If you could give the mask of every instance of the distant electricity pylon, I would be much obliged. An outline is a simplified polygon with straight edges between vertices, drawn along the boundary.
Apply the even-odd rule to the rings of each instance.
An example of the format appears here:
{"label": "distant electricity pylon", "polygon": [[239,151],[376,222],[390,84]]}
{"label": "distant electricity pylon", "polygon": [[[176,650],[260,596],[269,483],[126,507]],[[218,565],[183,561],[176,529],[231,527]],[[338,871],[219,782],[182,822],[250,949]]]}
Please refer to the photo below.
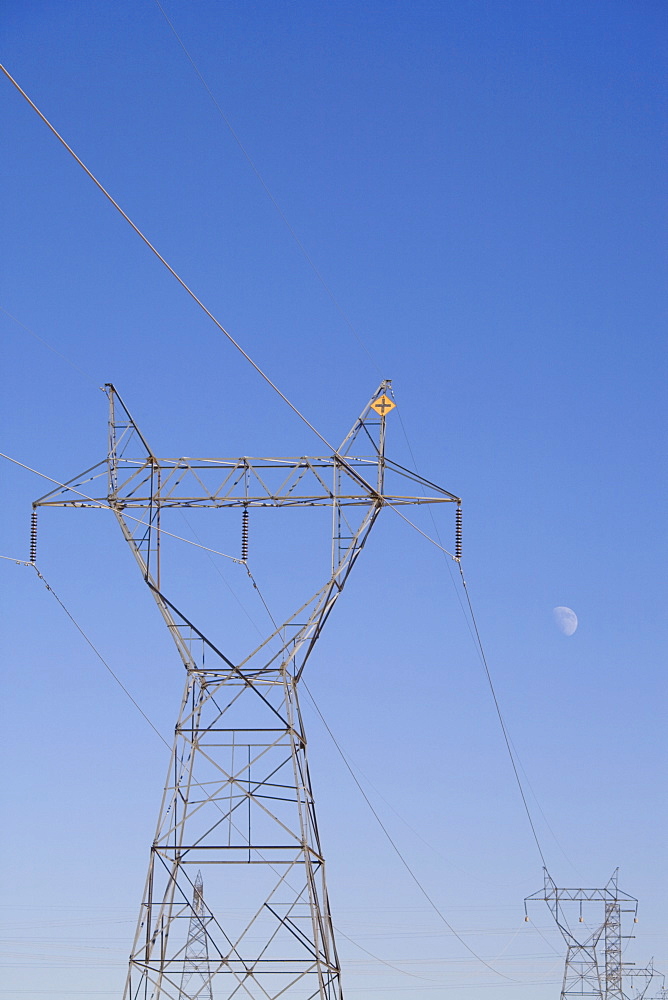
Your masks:
{"label": "distant electricity pylon", "polygon": [[[668,1000],[668,992],[665,988],[665,976],[654,968],[653,958],[645,968],[629,968],[628,976],[630,987],[629,1000],[664,1000]],[[658,988],[658,992],[654,992],[659,980],[661,984]],[[650,997],[650,989],[652,989],[652,993]]]}
{"label": "distant electricity pylon", "polygon": [[632,914],[636,921],[638,900],[618,889],[618,870],[617,868],[604,888],[558,888],[545,869],[544,874],[544,888],[528,897],[524,903],[540,900],[546,903],[567,945],[565,968],[560,1000],[576,997],[590,997],[599,1000],[629,1000],[623,989],[624,964],[622,960],[622,941],[634,935],[622,934],[623,914]]}
{"label": "distant electricity pylon", "polygon": [[[185,685],[124,996],[126,1000],[190,1000],[196,974],[200,977],[198,1000],[276,1000],[342,1000],[339,962],[336,950],[297,689],[306,663],[383,506],[447,503],[461,504],[458,498],[385,458],[386,415],[394,408],[389,381],[382,382],[336,453],[323,457],[213,459],[160,459],[155,456],[113,386],[106,386],[110,406],[108,459],[38,501],[35,506],[111,507],[187,669]],[[235,663],[166,597],[160,570],[164,512],[173,508],[235,508],[242,512],[241,560],[247,562],[249,509],[264,508],[332,508],[332,567],[327,581],[250,653]],[[385,492],[387,476],[419,486],[422,496]],[[91,481],[107,476],[107,495],[91,498]],[[204,901],[200,869],[206,870],[206,907]],[[457,516],[457,554],[459,558],[461,517]]]}
{"label": "distant electricity pylon", "polygon": [[180,1000],[212,1000],[212,975],[209,960],[207,926],[212,918],[206,909],[203,893],[203,881],[201,871],[197,871],[194,884],[188,934],[185,946],[185,964],[182,976],[180,991]]}

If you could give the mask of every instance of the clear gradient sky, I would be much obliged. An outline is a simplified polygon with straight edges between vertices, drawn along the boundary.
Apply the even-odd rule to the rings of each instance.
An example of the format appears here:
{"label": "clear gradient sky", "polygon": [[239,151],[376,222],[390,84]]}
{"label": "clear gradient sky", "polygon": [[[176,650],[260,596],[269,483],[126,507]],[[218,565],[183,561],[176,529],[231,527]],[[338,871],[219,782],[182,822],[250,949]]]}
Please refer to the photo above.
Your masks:
{"label": "clear gradient sky", "polygon": [[[388,454],[464,498],[464,567],[500,703],[526,779],[528,801],[551,874],[562,885],[602,885],[619,865],[621,888],[640,898],[640,918],[626,958],[668,971],[665,832],[665,464],[666,4],[648,1],[264,2],[164,0],[163,7],[242,144],[327,286],[318,278],[180,47],[155,0],[5,1],[0,18],[3,63],[96,175],[225,326],[327,438],[340,440],[383,376],[393,378],[398,408],[389,420]],[[387,828],[429,894],[459,933],[500,975],[479,964],[446,929],[395,855],[306,699],[312,769],[347,1000],[461,997],[465,1000],[555,1000],[565,951],[545,911],[525,925],[522,899],[542,885],[541,861],[520,800],[486,680],[443,555],[387,510],[375,529],[309,667],[308,686]],[[2,127],[2,451],[51,477],[68,478],[105,457],[105,382],[115,382],[156,453],[164,455],[318,454],[322,446],[232,348],[114,211],[6,79],[0,81]],[[2,560],[4,794],[1,998],[120,997],[167,761],[167,751],[30,569]],[[41,513],[38,562],[45,577],[155,725],[169,737],[178,710],[182,667],[116,526],[104,512],[66,510]],[[245,646],[247,613],[264,631],[264,610],[239,567],[224,561],[215,566],[174,545],[171,574],[183,602],[232,652]],[[327,544],[327,525],[284,519],[252,524],[251,559],[272,610],[303,592],[306,556]],[[27,559],[30,504],[49,484],[4,461],[0,555]],[[240,526],[224,514],[200,526],[216,548],[236,545]],[[580,627],[568,638],[554,627],[552,608],[574,608]],[[436,515],[443,540],[453,539],[450,512]],[[418,510],[415,521],[433,535],[430,515]]]}

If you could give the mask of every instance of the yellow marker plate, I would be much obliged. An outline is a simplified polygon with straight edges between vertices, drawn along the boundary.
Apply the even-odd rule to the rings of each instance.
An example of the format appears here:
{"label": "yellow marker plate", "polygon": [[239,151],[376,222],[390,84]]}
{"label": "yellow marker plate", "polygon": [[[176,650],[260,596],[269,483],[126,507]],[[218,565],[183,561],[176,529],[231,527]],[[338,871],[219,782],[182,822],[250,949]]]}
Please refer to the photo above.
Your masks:
{"label": "yellow marker plate", "polygon": [[396,404],[385,395],[381,395],[370,405],[374,410],[382,416],[384,416],[389,412],[396,407]]}

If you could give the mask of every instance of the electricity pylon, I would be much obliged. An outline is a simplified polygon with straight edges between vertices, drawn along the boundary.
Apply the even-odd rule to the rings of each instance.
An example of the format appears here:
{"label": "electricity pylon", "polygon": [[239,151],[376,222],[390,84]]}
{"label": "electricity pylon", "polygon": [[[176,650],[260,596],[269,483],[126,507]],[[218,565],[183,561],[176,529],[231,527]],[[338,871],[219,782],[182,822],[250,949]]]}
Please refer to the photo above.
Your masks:
{"label": "electricity pylon", "polygon": [[201,871],[198,871],[194,883],[192,902],[192,912],[190,916],[189,927],[185,948],[185,964],[180,986],[180,1000],[213,1000],[211,983],[212,975],[209,961],[207,927],[212,919],[205,906],[203,892],[203,882]]}
{"label": "electricity pylon", "polygon": [[[646,966],[640,968],[634,967],[629,969],[628,976],[630,984],[629,1000],[664,1000],[668,1000],[668,992],[665,988],[665,976],[654,968],[653,960],[652,958]],[[658,986],[658,993],[653,992]],[[652,996],[648,997],[651,988]],[[661,984],[659,987],[658,980]]]}
{"label": "electricity pylon", "polygon": [[[633,935],[622,935],[622,914],[631,913],[636,920],[638,900],[618,889],[618,868],[603,888],[558,888],[545,868],[544,873],[544,888],[528,897],[524,903],[539,900],[546,902],[567,945],[567,953],[560,1000],[576,997],[591,997],[597,1000],[627,1000],[623,987],[622,940]],[[577,934],[574,925],[582,924],[583,932]],[[577,912],[577,924],[572,919]]]}
{"label": "electricity pylon", "polygon": [[[306,663],[383,506],[447,503],[457,504],[457,559],[460,554],[460,499],[385,458],[386,418],[395,406],[388,380],[378,388],[336,453],[324,457],[161,460],[155,456],[114,387],[106,385],[110,409],[108,459],[36,502],[35,506],[111,507],[187,669],[186,680],[124,995],[125,1000],[181,1000],[189,966],[188,941],[193,919],[198,919],[196,871],[206,868],[207,922],[201,926],[214,1000],[315,1000],[342,1000],[341,980],[325,878],[325,869],[306,754],[306,737],[298,699],[298,685]],[[332,562],[327,581],[239,663],[232,660],[167,597],[162,583],[161,542],[165,512],[173,508],[235,508],[242,511],[242,563],[247,560],[247,519],[250,508],[301,507],[332,507]],[[387,476],[419,486],[422,496],[386,492]],[[91,498],[91,482],[107,477],[107,495]]]}

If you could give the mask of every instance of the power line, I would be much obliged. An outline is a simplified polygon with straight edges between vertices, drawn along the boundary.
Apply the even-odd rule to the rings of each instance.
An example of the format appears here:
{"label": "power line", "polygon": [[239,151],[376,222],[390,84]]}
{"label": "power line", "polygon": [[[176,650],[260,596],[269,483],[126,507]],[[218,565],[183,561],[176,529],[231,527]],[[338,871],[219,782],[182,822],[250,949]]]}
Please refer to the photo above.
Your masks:
{"label": "power line", "polygon": [[341,930],[339,927],[335,926],[337,935],[346,939],[361,951],[366,954],[379,963],[401,974],[429,982],[436,982],[436,980],[402,969],[395,965],[381,958],[365,948],[352,938]]}
{"label": "power line", "polygon": [[[492,696],[508,753],[527,817],[543,866],[547,871],[547,866],[518,770],[519,759],[513,748],[501,710],[476,618],[463,571],[461,560],[457,560],[462,586],[466,599],[470,617],[467,614],[449,564],[446,562],[449,575],[461,609],[467,622],[469,632],[480,657]],[[418,474],[416,461],[407,432],[400,414],[399,415],[400,422],[416,474]],[[447,552],[441,544],[437,525],[431,507],[429,511],[439,543],[434,542],[426,533],[421,532],[426,539],[434,544],[443,552]]]}
{"label": "power line", "polygon": [[[392,839],[364,791],[353,770],[342,748],[331,730],[305,681],[302,681],[309,697],[335,746],[366,802],[387,838],[429,903],[433,907],[449,929],[468,949],[474,957],[485,964],[484,960],[473,951],[447,921],[428,895]],[[336,928],[339,933],[361,950],[379,962],[395,970],[407,975],[415,975],[406,972],[368,951],[347,935]],[[247,565],[248,574],[275,629],[278,630],[279,626],[250,570]],[[496,972],[492,966],[488,966],[491,970]],[[416,978],[425,978],[418,975]]]}
{"label": "power line", "polygon": [[[47,590],[53,597],[71,622],[114,680],[161,741],[171,751],[171,746],[124,684],[86,632],[35,564],[20,560],[11,560],[17,563],[32,568]],[[344,933],[337,928],[337,932],[362,951],[376,961],[404,975],[433,982],[425,977],[400,968],[388,962],[362,946],[350,936]],[[0,558],[10,559],[11,557],[0,556]],[[273,622],[273,617],[267,608],[269,614]]]}
{"label": "power line", "polygon": [[543,852],[536,830],[518,770],[504,719],[502,714],[480,634],[462,567],[460,562],[459,566],[462,583],[475,633],[478,646],[499,721],[508,753],[527,817],[543,866],[547,872],[547,866]]}
{"label": "power line", "polygon": [[141,707],[129,691],[92,641],[39,570],[34,563],[24,563],[24,565],[31,566],[48,591],[52,594],[56,601],[97,657],[107,670],[138,711],[163,743],[171,750],[171,746]]}
{"label": "power line", "polygon": [[160,253],[76,153],[11,75],[4,65],[0,64],[0,69],[61,144],[79,165],[100,191],[186,292],[234,347],[289,407],[330,450],[335,451],[326,439],[297,407],[289,399],[225,328],[178,273]]}
{"label": "power line", "polygon": [[59,357],[90,382],[98,388],[100,388],[96,380],[88,373],[60,351],[55,348],[46,340],[2,306],[0,304],[0,311],[42,344],[50,351]]}
{"label": "power line", "polygon": [[[0,457],[44,479],[81,496],[85,500],[94,504],[98,509],[111,510],[110,506],[82,492],[69,484],[63,483],[15,459],[4,453],[0,453]],[[243,561],[239,558],[204,545],[168,531],[160,526],[151,526],[147,522],[128,514],[124,511],[124,517],[146,527],[153,527],[159,532],[211,553],[221,556],[239,564]]]}
{"label": "power line", "polygon": [[448,929],[469,952],[473,957],[495,974],[511,982],[517,981],[497,970],[471,948],[461,935],[453,927],[417,877],[378,814],[354,772],[337,740],[325,719],[307,685],[302,681],[314,707],[359,790],[385,836],[410,876],[431,907]]}
{"label": "power line", "polygon": [[[390,834],[365,792],[309,689],[304,682],[308,694],[326,729],[363,797],[383,832],[404,866],[428,902],[449,930],[475,958],[497,975],[514,982],[511,978],[495,969],[473,950],[449,922],[433,900],[415,874]],[[109,673],[162,742],[170,749],[170,745],[138,703],[76,619],[35,564],[19,560],[13,560],[19,563],[31,567],[80,634]],[[347,935],[343,935],[362,950],[378,961],[403,974],[413,975],[392,965],[361,946]],[[259,590],[255,584],[268,614],[274,620]]]}
{"label": "power line", "polygon": [[[463,939],[447,920],[430,897],[410,867],[375,810],[353,770],[348,758],[332,731],[307,684],[303,681],[305,689],[325,728],[364,799],[389,842],[431,906],[458,940],[467,948],[476,959],[482,962],[499,975],[503,975],[488,964],[470,948]],[[279,627],[249,569],[249,575],[270,619],[277,630]],[[372,956],[382,963],[394,967],[377,956]],[[348,938],[365,952],[367,950]],[[336,933],[341,933],[338,928]]]}
{"label": "power line", "polygon": [[[212,565],[231,594],[255,629],[258,634],[262,637],[263,633],[237,594],[231,586],[221,571],[218,563],[211,558],[211,551],[206,548],[208,547],[201,545],[207,552],[207,555]],[[278,628],[254,579],[246,561],[244,564],[255,591],[256,590],[276,629]],[[200,544],[201,544],[201,539],[184,513],[180,510],[181,516],[191,532]]]}
{"label": "power line", "polygon": [[[389,842],[409,874],[420,890],[429,904],[449,930],[476,959],[496,974],[510,981],[514,980],[495,969],[472,949],[450,923],[419,880],[387,829],[356,776],[346,756],[306,684],[306,689],[322,722],[364,799]],[[1,558],[16,562],[21,565],[31,566],[46,588],[51,594],[101,662],[135,707],[165,745],[170,746],[163,736],[126,687],[115,672],[35,564],[2,555]],[[270,618],[274,619],[265,600],[249,571],[249,574]],[[397,971],[404,972],[377,956],[372,956],[382,963],[388,965]],[[498,703],[495,698],[502,726],[506,735],[505,725],[498,709]],[[522,792],[519,776],[516,771],[516,776]],[[523,795],[530,822],[531,818]],[[508,747],[511,758],[514,762],[510,748]]]}

